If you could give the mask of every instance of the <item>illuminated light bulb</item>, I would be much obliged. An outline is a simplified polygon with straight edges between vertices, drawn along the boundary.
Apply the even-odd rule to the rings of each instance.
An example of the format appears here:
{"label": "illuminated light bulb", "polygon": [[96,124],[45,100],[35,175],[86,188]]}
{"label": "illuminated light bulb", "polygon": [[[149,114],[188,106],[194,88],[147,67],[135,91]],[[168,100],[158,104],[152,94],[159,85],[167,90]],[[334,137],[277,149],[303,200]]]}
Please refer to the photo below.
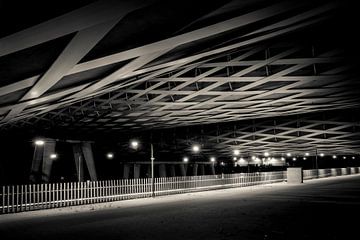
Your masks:
{"label": "illuminated light bulb", "polygon": [[131,147],[133,148],[137,148],[139,146],[139,142],[135,140],[131,141]]}
{"label": "illuminated light bulb", "polygon": [[36,140],[35,143],[35,145],[40,146],[44,145],[46,143],[42,140]]}
{"label": "illuminated light bulb", "polygon": [[194,145],[192,148],[193,152],[197,153],[198,152],[200,151],[200,146],[198,145]]}
{"label": "illuminated light bulb", "polygon": [[234,155],[238,156],[240,154],[240,150],[236,149],[233,151]]}

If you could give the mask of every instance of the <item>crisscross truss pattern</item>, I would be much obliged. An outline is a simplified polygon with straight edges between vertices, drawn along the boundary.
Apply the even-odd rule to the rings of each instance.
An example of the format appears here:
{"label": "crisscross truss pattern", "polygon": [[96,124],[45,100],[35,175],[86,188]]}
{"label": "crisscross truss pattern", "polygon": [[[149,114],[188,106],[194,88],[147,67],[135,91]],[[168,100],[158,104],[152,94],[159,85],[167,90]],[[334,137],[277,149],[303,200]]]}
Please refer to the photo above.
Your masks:
{"label": "crisscross truss pattern", "polygon": [[[196,144],[201,147],[201,153],[208,159],[212,156],[225,156],[231,159],[234,155],[234,150],[239,150],[240,154],[238,157],[264,156],[265,151],[272,156],[285,157],[288,152],[295,156],[303,156],[307,152],[310,156],[314,156],[316,152],[331,155],[335,154],[354,155],[360,154],[360,113],[359,109],[354,109],[350,111],[337,111],[290,116],[241,121],[192,127],[155,131],[151,133],[153,141],[161,144],[156,147],[158,152],[164,149],[173,153],[177,152],[182,156],[185,154],[192,154],[192,146]],[[148,135],[143,133],[139,137]]]}
{"label": "crisscross truss pattern", "polygon": [[113,91],[98,97],[72,105],[68,107],[28,120],[27,123],[33,125],[38,121],[43,127],[46,123],[73,129],[110,131],[119,130],[158,128],[241,120],[302,113],[330,109],[355,107],[359,104],[358,85],[351,73],[339,50],[324,48],[317,50],[314,45],[307,46],[277,45],[268,47],[256,47],[245,50],[234,51],[207,61],[189,66],[185,66],[173,71],[130,86],[120,90]]}
{"label": "crisscross truss pattern", "polygon": [[[130,34],[129,39],[135,38],[126,29],[136,27],[140,30],[148,26],[147,20],[155,18],[160,11],[169,10],[160,7],[129,1],[115,1],[110,5],[98,2],[14,34],[0,39],[0,61],[8,62],[15,56],[23,56],[28,51],[34,54],[41,50],[50,51],[50,47],[55,46],[59,49],[39,74],[31,75],[34,71],[22,72],[23,80],[13,72],[3,75],[8,78],[0,87],[0,114],[2,130],[26,126],[59,127],[75,129],[107,131],[172,127],[303,113],[331,109],[356,107],[359,103],[358,82],[353,73],[353,69],[339,46],[330,43],[320,30],[331,24],[339,6],[335,3],[325,1],[267,2],[244,8],[244,1],[221,1],[217,5],[207,4],[203,11],[184,13],[190,16],[191,22],[175,22],[173,29],[159,39],[152,39],[120,49],[112,43],[119,41],[119,33]],[[139,13],[149,17],[136,25],[132,21]],[[75,19],[86,19],[78,24],[71,24]],[[168,21],[176,21],[168,14]],[[188,0],[183,3],[192,6]]]}

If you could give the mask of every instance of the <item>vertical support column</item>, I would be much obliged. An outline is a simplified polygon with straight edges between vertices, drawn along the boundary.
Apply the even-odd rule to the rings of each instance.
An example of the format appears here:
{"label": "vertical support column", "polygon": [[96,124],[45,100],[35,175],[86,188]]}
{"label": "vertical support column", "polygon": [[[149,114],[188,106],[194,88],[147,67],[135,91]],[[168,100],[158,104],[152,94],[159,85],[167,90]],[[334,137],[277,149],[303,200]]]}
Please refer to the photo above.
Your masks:
{"label": "vertical support column", "polygon": [[170,164],[172,165],[169,165],[170,175],[171,177],[175,177],[176,175],[175,169],[175,165],[174,164]]}
{"label": "vertical support column", "polygon": [[[186,176],[186,171],[185,164],[179,164],[180,171],[180,175],[182,176]],[[186,166],[187,168],[187,165]]]}
{"label": "vertical support column", "polygon": [[74,160],[75,162],[78,179],[78,181],[83,182],[84,180],[84,166],[83,168],[84,163],[82,154],[81,149],[81,145],[79,144],[74,144],[73,146],[73,150]]}
{"label": "vertical support column", "polygon": [[1,159],[0,162],[0,185],[6,185],[4,184],[5,178],[4,164],[3,166]]}
{"label": "vertical support column", "polygon": [[142,165],[138,164],[133,164],[134,179],[136,179],[140,178],[140,166]]}
{"label": "vertical support column", "polygon": [[165,164],[159,164],[159,176],[162,177],[166,177],[166,168]]}
{"label": "vertical support column", "polygon": [[211,164],[209,165],[210,169],[210,173],[211,175],[215,175],[216,174],[215,171],[215,165],[213,164]]}
{"label": "vertical support column", "polygon": [[130,165],[128,164],[123,164],[123,179],[129,179],[130,171]]}
{"label": "vertical support column", "polygon": [[198,166],[198,164],[196,163],[194,163],[193,166],[192,170],[193,170],[192,174],[193,172],[193,176],[197,176]]}
{"label": "vertical support column", "polygon": [[203,176],[204,174],[205,176],[205,165],[204,164],[200,164],[199,167],[199,175]]}
{"label": "vertical support column", "polygon": [[41,173],[42,182],[48,183],[50,179],[53,162],[56,159],[52,159],[50,155],[55,154],[55,150],[56,142],[52,139],[47,139],[46,142],[47,143],[43,146],[44,150],[42,160],[42,175]]}
{"label": "vertical support column", "polygon": [[31,183],[38,183],[40,180],[41,170],[42,158],[43,160],[44,146],[42,145],[35,145],[34,153],[33,154],[33,158],[32,162],[30,175],[29,179]]}
{"label": "vertical support column", "polygon": [[146,178],[151,178],[151,164],[146,164]]}
{"label": "vertical support column", "polygon": [[90,177],[91,180],[93,181],[97,181],[97,176],[96,171],[93,154],[91,144],[90,142],[83,142],[82,145],[82,151],[86,164]]}

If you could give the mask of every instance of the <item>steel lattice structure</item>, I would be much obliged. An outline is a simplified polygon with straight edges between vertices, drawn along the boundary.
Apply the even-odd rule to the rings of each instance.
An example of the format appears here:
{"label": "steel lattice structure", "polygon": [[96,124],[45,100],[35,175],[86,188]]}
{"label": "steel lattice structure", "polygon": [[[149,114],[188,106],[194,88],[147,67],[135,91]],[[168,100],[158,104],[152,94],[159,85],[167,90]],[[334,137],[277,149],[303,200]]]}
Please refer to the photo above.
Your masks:
{"label": "steel lattice structure", "polygon": [[[359,107],[360,99],[356,68],[349,60],[340,45],[329,41],[326,36],[322,37],[321,29],[333,22],[339,5],[333,1],[276,2],[260,3],[256,0],[250,8],[241,1],[233,0],[210,5],[206,11],[194,11],[188,23],[168,18],[179,26],[158,39],[106,51],[127,26],[134,27],[131,16],[141,13],[152,17],[167,8],[149,3],[115,1],[110,4],[106,1],[97,2],[0,39],[0,66],[6,66],[6,62],[19,55],[37,48],[47,51],[54,41],[60,46],[58,52],[40,73],[29,72],[20,76],[13,73],[9,79],[0,85],[0,117],[1,131],[37,126],[80,131],[106,132],[157,129],[266,118],[252,125],[246,121],[237,127],[233,138],[230,131],[217,136],[210,132],[205,137],[210,145],[215,141],[213,148],[222,153],[234,147],[234,141],[248,153],[265,151],[281,152],[285,149],[318,148],[352,153],[359,147],[358,134],[350,129],[359,127],[348,119],[307,120],[307,118],[297,120],[269,122],[269,117],[285,116],[330,110]],[[324,125],[335,125],[321,130],[317,128]],[[320,137],[324,134],[331,137]]]}

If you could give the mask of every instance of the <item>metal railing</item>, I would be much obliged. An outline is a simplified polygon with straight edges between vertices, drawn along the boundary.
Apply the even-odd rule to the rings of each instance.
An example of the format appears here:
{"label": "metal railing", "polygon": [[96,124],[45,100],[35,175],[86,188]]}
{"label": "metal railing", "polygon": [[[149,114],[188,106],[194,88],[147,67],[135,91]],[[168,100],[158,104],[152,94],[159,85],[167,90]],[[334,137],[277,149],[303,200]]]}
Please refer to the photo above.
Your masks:
{"label": "metal railing", "polygon": [[[34,210],[56,208],[62,207],[97,203],[130,199],[151,197],[151,177],[144,179],[128,179],[101,181],[85,182],[58,183],[5,186],[0,187],[0,214],[11,213]],[[226,188],[251,186],[276,182],[286,181],[286,172],[280,171],[278,172],[244,173],[215,175],[194,176],[155,178],[155,196],[184,193]]]}

